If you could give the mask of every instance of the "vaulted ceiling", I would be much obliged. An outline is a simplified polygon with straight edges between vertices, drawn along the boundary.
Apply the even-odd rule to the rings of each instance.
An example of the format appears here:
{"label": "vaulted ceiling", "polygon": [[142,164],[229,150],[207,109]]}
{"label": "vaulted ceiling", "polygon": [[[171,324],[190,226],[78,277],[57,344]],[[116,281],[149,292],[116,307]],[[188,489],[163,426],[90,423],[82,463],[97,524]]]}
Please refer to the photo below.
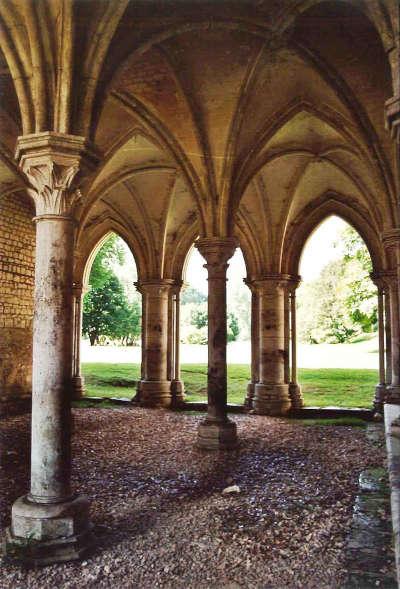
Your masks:
{"label": "vaulted ceiling", "polygon": [[[83,189],[84,198],[80,213],[79,248],[98,237],[99,228],[116,227],[130,236],[144,275],[170,277],[179,274],[186,251],[197,235],[239,235],[250,275],[284,270],[288,236],[296,240],[296,231],[318,207],[322,215],[336,208],[372,240],[378,254],[380,232],[397,225],[395,150],[384,124],[384,103],[393,95],[395,82],[387,53],[393,54],[398,24],[397,0],[333,1],[264,0],[205,2],[96,0],[75,2],[72,13],[65,14],[67,2],[41,0],[29,11],[25,0],[5,0],[0,10],[5,29],[0,66],[2,85],[2,160],[0,176],[3,185],[22,182],[11,157],[18,134],[48,129],[86,135],[103,154],[99,168]],[[62,19],[74,29],[75,41],[72,47],[58,40]],[[69,76],[57,68],[57,58],[70,64]],[[32,41],[35,30],[41,43]]]}

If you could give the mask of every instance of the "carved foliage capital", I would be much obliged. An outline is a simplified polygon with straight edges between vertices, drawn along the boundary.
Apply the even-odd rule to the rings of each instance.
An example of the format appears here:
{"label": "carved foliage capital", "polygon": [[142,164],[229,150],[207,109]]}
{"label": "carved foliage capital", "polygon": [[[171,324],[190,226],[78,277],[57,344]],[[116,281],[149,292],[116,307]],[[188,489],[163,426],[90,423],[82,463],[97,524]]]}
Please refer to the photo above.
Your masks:
{"label": "carved foliage capital", "polygon": [[16,156],[20,167],[27,179],[29,184],[28,191],[35,203],[37,216],[46,215],[72,216],[77,202],[81,197],[79,190],[79,182],[94,170],[99,160],[99,155],[88,146],[86,140],[82,137],[51,132],[46,132],[37,134],[18,137]]}
{"label": "carved foliage capital", "polygon": [[74,206],[81,196],[79,191],[74,185],[74,180],[78,172],[78,165],[63,166],[50,161],[41,165],[27,167],[24,171],[30,185],[28,191],[35,203],[37,215],[56,215],[69,216],[73,210]]}
{"label": "carved foliage capital", "polygon": [[210,274],[214,277],[226,278],[226,270],[228,266],[227,262],[233,255],[238,246],[238,242],[236,238],[231,237],[223,238],[211,237],[209,238],[203,238],[196,241],[195,246],[199,251],[201,255],[205,258],[206,262],[205,266]]}

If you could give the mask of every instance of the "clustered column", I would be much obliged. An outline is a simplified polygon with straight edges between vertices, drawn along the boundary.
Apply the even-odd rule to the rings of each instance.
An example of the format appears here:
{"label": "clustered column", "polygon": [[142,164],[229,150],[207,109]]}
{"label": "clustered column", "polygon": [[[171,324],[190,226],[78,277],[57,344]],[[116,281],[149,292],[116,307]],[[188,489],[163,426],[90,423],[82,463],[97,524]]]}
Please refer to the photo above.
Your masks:
{"label": "clustered column", "polygon": [[226,358],[227,336],[226,285],[226,273],[228,266],[228,261],[232,256],[237,246],[237,241],[233,238],[222,238],[212,237],[198,240],[195,245],[206,261],[205,267],[208,272],[208,398],[207,418],[199,425],[198,431],[197,446],[206,449],[227,449],[235,447],[237,443],[236,424],[227,418],[227,369]]}
{"label": "clustered column", "polygon": [[142,341],[142,366],[143,374],[140,386],[140,405],[151,407],[169,407],[171,403],[171,382],[168,378],[168,336],[169,296],[174,281],[167,279],[154,279],[140,282],[137,286],[143,297],[145,312],[143,316],[142,331],[145,335]]}
{"label": "clustered column", "polygon": [[[74,239],[74,206],[79,195],[74,186],[78,171],[81,171],[87,154],[84,138],[53,133],[42,133],[19,138],[17,158],[32,187],[30,191],[36,206],[36,253],[33,342],[32,417],[31,444],[31,470],[30,493],[16,500],[12,509],[12,523],[6,534],[6,550],[36,564],[43,564],[80,557],[90,544],[89,507],[87,499],[72,494],[70,483],[71,454],[70,441],[71,420],[70,409],[72,360],[72,282]],[[95,156],[90,161],[94,164]]]}
{"label": "clustered column", "polygon": [[268,274],[254,282],[259,294],[259,322],[260,326],[259,343],[259,382],[255,387],[255,394],[253,406],[255,413],[271,415],[282,415],[288,412],[291,406],[289,394],[289,387],[285,380],[284,306],[285,288],[287,277],[280,274]]}

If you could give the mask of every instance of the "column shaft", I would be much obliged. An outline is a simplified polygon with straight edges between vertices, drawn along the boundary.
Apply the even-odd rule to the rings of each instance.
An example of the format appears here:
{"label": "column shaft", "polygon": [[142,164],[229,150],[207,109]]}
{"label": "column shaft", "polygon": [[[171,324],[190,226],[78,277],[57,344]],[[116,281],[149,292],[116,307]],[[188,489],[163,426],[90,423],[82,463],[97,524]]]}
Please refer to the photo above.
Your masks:
{"label": "column shaft", "polygon": [[69,389],[71,376],[72,308],[72,272],[73,226],[71,219],[59,217],[49,218],[43,217],[38,219],[36,226],[35,308],[33,327],[32,427],[31,480],[30,497],[39,502],[60,502],[70,497],[70,418]]}
{"label": "column shaft", "polygon": [[140,401],[142,405],[155,407],[159,406],[166,407],[171,405],[171,382],[168,377],[169,306],[169,292],[173,281],[165,279],[156,279],[140,283],[139,288],[145,298],[144,338],[143,361],[143,377],[140,387],[141,396]]}
{"label": "column shaft", "polygon": [[260,322],[260,362],[259,375],[260,381],[255,388],[254,410],[258,413],[274,415],[280,415],[288,412],[291,406],[288,391],[288,385],[285,381],[285,376],[284,305],[284,282],[280,275],[271,275],[256,282],[260,297],[260,308],[259,312]]}
{"label": "column shaft", "polygon": [[384,294],[382,286],[378,286],[378,326],[379,348],[379,382],[375,389],[375,395],[373,405],[375,411],[379,413],[383,413],[383,406],[386,395],[385,370],[385,336],[384,313]]}
{"label": "column shaft", "polygon": [[173,367],[173,379],[171,384],[172,404],[174,407],[178,407],[183,403],[185,398],[184,391],[184,384],[181,380],[180,365],[180,295],[181,283],[174,288],[174,293],[172,298],[173,302],[173,316],[172,335],[173,355],[172,359]]}
{"label": "column shaft", "polygon": [[73,350],[72,383],[72,395],[73,399],[81,399],[85,392],[84,379],[81,373],[81,361],[80,357],[82,328],[83,310],[83,300],[82,287],[79,285],[75,285],[73,289]]}
{"label": "column shaft", "polygon": [[385,381],[387,386],[391,384],[392,380],[392,371],[391,342],[391,326],[390,303],[390,292],[389,288],[385,288],[385,338],[386,360],[386,374]]}
{"label": "column shaft", "polygon": [[227,374],[226,355],[227,333],[226,290],[226,281],[227,261],[232,255],[236,247],[236,240],[229,238],[205,238],[197,241],[196,246],[207,262],[205,266],[208,272],[208,381],[207,385],[208,397],[207,419],[200,424],[198,432],[198,446],[207,449],[230,448],[235,447],[237,442],[236,425],[227,419]]}
{"label": "column shaft", "polygon": [[251,283],[245,281],[251,291],[251,379],[247,387],[246,397],[244,402],[245,408],[252,410],[255,391],[255,386],[259,379],[259,296],[256,287]]}
{"label": "column shaft", "polygon": [[301,388],[298,382],[297,365],[297,334],[296,311],[296,289],[298,285],[298,281],[293,285],[290,294],[290,322],[291,326],[290,330],[291,344],[291,380],[289,386],[289,393],[292,405],[292,409],[300,409],[304,406],[304,402],[302,394]]}

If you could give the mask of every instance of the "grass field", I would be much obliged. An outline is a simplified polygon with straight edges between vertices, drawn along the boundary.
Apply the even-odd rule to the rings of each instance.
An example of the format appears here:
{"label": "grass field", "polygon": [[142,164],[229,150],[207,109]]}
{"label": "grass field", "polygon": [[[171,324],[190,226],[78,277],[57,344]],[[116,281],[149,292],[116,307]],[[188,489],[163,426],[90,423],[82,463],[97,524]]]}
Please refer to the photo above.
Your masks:
{"label": "grass field", "polygon": [[[301,383],[306,406],[327,406],[352,407],[371,407],[375,387],[378,381],[378,374],[377,370],[361,369],[299,369],[299,382]],[[140,376],[140,366],[136,364],[87,363],[82,365],[88,396],[121,397],[132,398],[135,394],[137,381]],[[188,401],[198,401],[206,399],[206,392],[207,366],[203,364],[184,364],[181,368],[181,377],[184,382]],[[250,374],[250,367],[246,365],[228,365],[228,402],[242,404]]]}

